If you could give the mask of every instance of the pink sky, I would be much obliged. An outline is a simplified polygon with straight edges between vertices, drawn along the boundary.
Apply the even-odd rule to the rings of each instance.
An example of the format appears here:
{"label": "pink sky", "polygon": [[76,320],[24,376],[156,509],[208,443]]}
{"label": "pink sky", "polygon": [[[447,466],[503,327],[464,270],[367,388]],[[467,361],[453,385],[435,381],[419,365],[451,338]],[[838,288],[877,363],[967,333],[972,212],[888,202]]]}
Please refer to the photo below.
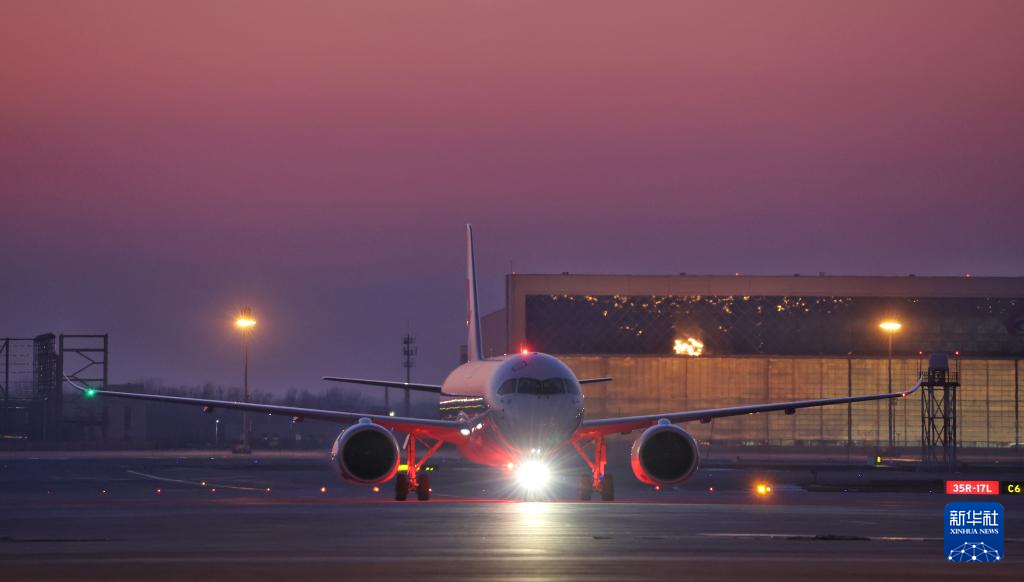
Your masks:
{"label": "pink sky", "polygon": [[173,382],[237,382],[237,339],[224,321],[241,301],[251,302],[261,317],[253,374],[260,388],[316,386],[322,373],[399,377],[399,337],[408,319],[421,338],[420,380],[439,381],[453,362],[462,339],[462,223],[477,224],[484,308],[498,308],[509,260],[521,272],[956,274],[1021,275],[1024,155],[1024,4],[1017,2],[475,2],[5,2],[0,8],[0,255],[7,283],[0,288],[0,335],[31,335],[45,331],[112,333],[114,380],[156,377]]}

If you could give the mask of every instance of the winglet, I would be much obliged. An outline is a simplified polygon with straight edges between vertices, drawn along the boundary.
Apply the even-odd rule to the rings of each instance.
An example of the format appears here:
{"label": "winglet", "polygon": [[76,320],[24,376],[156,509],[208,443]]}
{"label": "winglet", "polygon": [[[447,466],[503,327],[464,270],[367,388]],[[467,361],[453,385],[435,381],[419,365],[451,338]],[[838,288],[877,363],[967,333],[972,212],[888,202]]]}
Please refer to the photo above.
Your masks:
{"label": "winglet", "polygon": [[477,297],[477,281],[475,264],[473,234],[472,225],[467,224],[466,238],[467,244],[467,325],[468,329],[467,348],[467,361],[476,361],[483,358],[482,342]]}
{"label": "winglet", "polygon": [[911,388],[902,392],[901,393],[901,397],[906,397],[914,393],[920,389],[926,378],[922,375],[919,379],[917,383]]}

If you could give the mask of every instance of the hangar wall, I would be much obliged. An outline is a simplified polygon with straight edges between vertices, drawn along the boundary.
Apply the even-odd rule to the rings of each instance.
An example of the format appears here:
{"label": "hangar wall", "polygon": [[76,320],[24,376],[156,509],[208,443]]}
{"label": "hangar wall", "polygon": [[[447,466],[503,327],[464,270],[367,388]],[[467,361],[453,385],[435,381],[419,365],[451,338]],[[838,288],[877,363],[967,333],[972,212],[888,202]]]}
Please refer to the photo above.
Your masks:
{"label": "hangar wall", "polygon": [[[594,418],[733,406],[768,402],[862,395],[888,390],[887,358],[801,357],[712,357],[690,358],[650,356],[559,355],[579,377],[613,376],[613,382],[584,385],[587,418]],[[719,419],[709,424],[691,423],[686,426],[699,440],[737,445],[886,447],[887,443],[887,402],[869,402],[803,410],[791,415],[776,413]],[[1021,442],[1020,407],[1020,360],[964,359],[960,361],[962,385],[958,394],[959,441],[963,447],[1011,447]],[[896,444],[903,447],[919,447],[921,431],[921,398],[917,395],[896,401]],[[927,362],[919,358],[894,358],[893,363],[893,391],[912,386]]]}
{"label": "hangar wall", "polygon": [[[961,447],[1024,453],[1020,416],[1021,362],[1024,357],[1024,277],[913,277],[634,275],[580,275],[565,273],[561,275],[508,274],[505,307],[484,320],[488,356],[527,347],[561,357],[582,377],[612,376],[614,382],[584,386],[588,418],[593,418],[876,393],[888,390],[887,351],[893,354],[893,390],[911,387],[927,365],[924,358],[930,352],[962,353],[958,399],[958,438]],[[701,441],[752,446],[838,446],[877,449],[888,448],[888,403],[866,403],[724,419],[708,424],[690,423],[688,427]],[[916,396],[895,402],[895,444],[900,447],[920,448],[922,399]],[[877,326],[884,319],[896,319],[904,325],[897,335],[887,337]],[[676,353],[675,343],[698,339],[699,354]]]}

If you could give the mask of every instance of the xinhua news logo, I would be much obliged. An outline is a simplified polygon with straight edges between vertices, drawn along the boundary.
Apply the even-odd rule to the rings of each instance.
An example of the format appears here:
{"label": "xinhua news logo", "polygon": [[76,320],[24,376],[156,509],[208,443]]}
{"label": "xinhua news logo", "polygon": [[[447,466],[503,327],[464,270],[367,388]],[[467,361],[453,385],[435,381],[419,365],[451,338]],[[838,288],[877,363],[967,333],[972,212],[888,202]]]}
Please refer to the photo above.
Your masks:
{"label": "xinhua news logo", "polygon": [[1002,505],[992,502],[954,502],[945,506],[945,528],[944,545],[946,560],[953,562],[998,562],[1004,558],[1004,526],[1005,518]]}

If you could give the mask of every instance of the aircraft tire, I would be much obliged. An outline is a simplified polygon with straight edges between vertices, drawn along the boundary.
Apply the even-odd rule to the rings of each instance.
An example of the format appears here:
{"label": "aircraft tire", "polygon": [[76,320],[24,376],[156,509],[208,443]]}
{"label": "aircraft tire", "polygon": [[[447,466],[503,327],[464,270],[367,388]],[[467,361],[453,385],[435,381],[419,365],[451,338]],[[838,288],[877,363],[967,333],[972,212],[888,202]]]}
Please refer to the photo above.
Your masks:
{"label": "aircraft tire", "polygon": [[395,479],[395,501],[406,501],[409,491],[409,481],[407,473],[398,473]]}
{"label": "aircraft tire", "polygon": [[580,474],[579,485],[579,499],[582,501],[589,501],[592,499],[593,489],[593,478],[590,473]]}
{"label": "aircraft tire", "polygon": [[417,498],[420,501],[426,501],[430,499],[431,490],[429,474],[424,473],[418,477]]}
{"label": "aircraft tire", "polygon": [[606,474],[602,480],[601,487],[601,497],[603,501],[614,501],[615,495],[613,474]]}

